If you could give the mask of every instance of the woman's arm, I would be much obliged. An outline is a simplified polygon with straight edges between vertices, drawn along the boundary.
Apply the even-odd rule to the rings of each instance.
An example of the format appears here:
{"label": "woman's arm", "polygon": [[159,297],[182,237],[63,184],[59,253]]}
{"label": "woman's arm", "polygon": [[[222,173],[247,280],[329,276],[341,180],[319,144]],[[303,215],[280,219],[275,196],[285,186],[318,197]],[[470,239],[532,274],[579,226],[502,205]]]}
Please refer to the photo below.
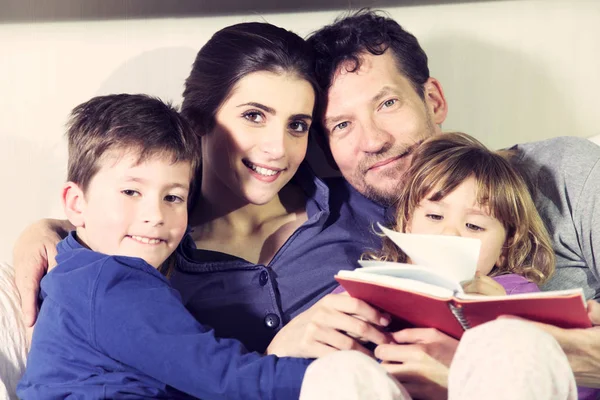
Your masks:
{"label": "woman's arm", "polygon": [[20,295],[25,327],[32,327],[36,321],[38,309],[37,302],[40,282],[45,272],[55,266],[56,246],[60,240],[75,228],[66,220],[48,219],[42,219],[27,227],[20,235],[13,248],[13,258],[15,270],[15,280]]}

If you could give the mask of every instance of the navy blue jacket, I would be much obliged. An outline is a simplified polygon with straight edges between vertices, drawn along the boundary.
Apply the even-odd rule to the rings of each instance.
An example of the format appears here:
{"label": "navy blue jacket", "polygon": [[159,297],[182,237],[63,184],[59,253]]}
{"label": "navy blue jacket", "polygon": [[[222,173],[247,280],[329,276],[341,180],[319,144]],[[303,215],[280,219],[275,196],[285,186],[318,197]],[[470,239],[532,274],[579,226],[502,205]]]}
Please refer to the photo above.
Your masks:
{"label": "navy blue jacket", "polygon": [[105,255],[83,248],[72,234],[58,244],[58,266],[43,278],[41,285],[42,306],[35,329],[26,371],[17,389],[18,396],[23,399],[75,397],[89,399],[120,398],[186,398],[185,393],[205,399],[292,399],[298,397],[305,370],[311,360],[265,356],[248,352],[239,341],[228,339],[217,339],[212,330],[197,322],[184,307],[179,294],[158,271],[139,258]]}
{"label": "navy blue jacket", "polygon": [[339,270],[358,268],[357,260],[366,249],[380,249],[381,241],[374,233],[373,222],[384,222],[385,209],[367,199],[356,191],[343,178],[334,178],[323,181],[315,177],[311,170],[303,164],[292,181],[304,190],[308,220],[295,231],[267,265],[256,264],[224,253],[196,249],[193,241],[188,236],[178,251],[177,268],[171,279],[172,286],[180,291],[184,304],[196,318],[214,328],[217,336],[240,339],[250,350],[263,352],[281,327],[334,289],[337,285],[334,276]]}

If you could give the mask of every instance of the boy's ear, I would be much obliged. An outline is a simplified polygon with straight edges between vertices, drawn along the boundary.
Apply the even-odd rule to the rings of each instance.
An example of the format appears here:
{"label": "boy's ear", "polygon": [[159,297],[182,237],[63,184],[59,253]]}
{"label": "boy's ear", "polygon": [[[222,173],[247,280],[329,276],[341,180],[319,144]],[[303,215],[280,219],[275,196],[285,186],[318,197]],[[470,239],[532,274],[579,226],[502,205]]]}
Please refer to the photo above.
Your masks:
{"label": "boy's ear", "polygon": [[85,227],[84,213],[86,204],[83,190],[76,184],[72,182],[67,182],[64,186],[62,192],[62,199],[64,210],[68,220],[76,227]]}

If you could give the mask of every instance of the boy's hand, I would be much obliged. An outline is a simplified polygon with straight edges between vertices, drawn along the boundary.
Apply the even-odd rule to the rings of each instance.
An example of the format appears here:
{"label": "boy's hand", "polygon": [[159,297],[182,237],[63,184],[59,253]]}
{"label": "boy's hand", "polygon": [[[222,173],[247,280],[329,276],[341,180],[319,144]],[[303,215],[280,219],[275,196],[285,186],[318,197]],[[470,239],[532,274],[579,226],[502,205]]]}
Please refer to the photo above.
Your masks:
{"label": "boy's hand", "polygon": [[71,227],[68,221],[64,221],[48,219],[43,219],[27,227],[18,238],[13,249],[13,257],[15,272],[15,281],[20,295],[25,327],[33,327],[37,316],[37,300],[40,282],[45,272],[56,265],[56,245]]}
{"label": "boy's hand", "polygon": [[503,286],[490,277],[488,276],[482,275],[477,271],[474,279],[470,281],[463,283],[463,289],[465,293],[472,294],[476,294],[490,296],[499,296],[506,295],[506,292]]}

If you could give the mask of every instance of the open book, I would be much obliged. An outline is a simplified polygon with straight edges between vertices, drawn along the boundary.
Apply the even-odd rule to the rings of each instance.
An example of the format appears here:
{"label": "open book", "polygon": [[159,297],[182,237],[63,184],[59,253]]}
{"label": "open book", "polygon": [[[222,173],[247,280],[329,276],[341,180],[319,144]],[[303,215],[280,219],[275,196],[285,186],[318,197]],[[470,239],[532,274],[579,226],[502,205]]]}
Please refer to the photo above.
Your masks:
{"label": "open book", "polygon": [[465,294],[460,283],[474,278],[479,253],[480,241],[476,239],[439,235],[423,235],[399,233],[380,226],[383,232],[408,255],[414,264],[408,264],[378,261],[359,261],[362,267],[353,271],[342,270],[336,275],[336,279],[350,295],[363,300],[389,313],[401,322],[418,327],[432,327],[458,339],[465,330],[497,318],[502,315],[516,315],[530,320],[547,323],[566,328],[586,328],[591,326],[586,309],[585,299],[581,289],[518,294],[507,296],[486,296]]}

